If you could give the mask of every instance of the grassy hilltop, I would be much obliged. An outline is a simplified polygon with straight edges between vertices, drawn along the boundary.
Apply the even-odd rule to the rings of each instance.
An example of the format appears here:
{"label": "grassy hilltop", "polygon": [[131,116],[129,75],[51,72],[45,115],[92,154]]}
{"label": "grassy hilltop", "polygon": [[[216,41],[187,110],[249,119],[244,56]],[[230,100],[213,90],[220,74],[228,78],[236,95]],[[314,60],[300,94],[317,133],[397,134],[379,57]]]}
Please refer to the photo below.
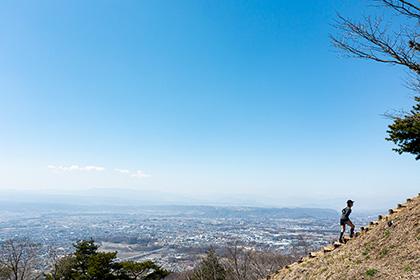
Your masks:
{"label": "grassy hilltop", "polygon": [[298,262],[281,269],[276,273],[266,278],[273,280],[304,279],[414,279],[420,279],[420,196],[412,199],[408,199],[406,203],[399,205],[397,209],[391,210],[389,215],[382,217],[377,221],[372,222],[359,233],[357,237],[334,249],[334,246],[325,247],[322,251],[312,253]]}

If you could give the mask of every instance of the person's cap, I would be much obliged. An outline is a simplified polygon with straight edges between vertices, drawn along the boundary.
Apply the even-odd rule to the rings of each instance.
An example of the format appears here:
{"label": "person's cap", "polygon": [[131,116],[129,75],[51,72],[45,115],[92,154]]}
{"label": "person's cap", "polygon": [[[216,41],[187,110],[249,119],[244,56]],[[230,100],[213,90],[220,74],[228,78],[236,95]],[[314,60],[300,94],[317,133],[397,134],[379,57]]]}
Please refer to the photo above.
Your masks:
{"label": "person's cap", "polygon": [[351,203],[355,203],[354,202],[353,200],[349,200],[348,199],[347,204]]}

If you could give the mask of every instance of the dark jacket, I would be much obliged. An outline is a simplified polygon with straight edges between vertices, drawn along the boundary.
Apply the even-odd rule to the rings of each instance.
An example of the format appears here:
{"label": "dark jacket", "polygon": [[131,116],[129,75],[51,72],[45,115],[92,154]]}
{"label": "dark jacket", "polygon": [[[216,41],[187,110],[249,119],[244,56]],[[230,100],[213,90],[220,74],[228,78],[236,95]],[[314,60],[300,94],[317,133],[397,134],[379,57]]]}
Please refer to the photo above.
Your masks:
{"label": "dark jacket", "polygon": [[347,207],[342,210],[341,220],[349,220],[349,216],[351,213],[351,208],[349,207]]}

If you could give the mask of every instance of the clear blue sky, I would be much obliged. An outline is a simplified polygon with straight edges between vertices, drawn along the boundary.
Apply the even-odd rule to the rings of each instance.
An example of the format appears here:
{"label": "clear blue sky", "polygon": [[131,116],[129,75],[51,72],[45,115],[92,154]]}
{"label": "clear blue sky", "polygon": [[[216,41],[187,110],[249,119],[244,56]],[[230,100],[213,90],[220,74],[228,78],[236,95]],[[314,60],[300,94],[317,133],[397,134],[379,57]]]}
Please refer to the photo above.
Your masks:
{"label": "clear blue sky", "polygon": [[274,205],[297,205],[346,200],[349,196],[360,200],[363,208],[380,207],[380,201],[399,201],[419,191],[420,180],[419,163],[411,156],[401,156],[391,151],[392,145],[384,140],[389,121],[380,115],[392,109],[408,109],[412,103],[411,94],[403,85],[406,74],[402,69],[342,57],[331,46],[328,37],[337,11],[352,17],[360,17],[365,8],[362,1],[223,1],[2,1],[0,12],[0,189],[28,189],[75,193],[87,188],[130,189],[179,195],[209,200],[228,199]]}

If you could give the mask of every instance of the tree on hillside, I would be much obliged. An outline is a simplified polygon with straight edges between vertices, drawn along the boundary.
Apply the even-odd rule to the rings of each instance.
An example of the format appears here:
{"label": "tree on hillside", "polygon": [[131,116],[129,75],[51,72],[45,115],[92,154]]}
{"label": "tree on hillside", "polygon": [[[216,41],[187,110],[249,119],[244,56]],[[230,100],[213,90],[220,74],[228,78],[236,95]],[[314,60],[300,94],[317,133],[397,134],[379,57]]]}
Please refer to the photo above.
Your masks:
{"label": "tree on hillside", "polygon": [[129,279],[138,280],[157,280],[165,278],[169,273],[169,272],[157,265],[151,261],[138,262],[130,261],[120,262],[125,273],[128,275]]}
{"label": "tree on hillside", "polygon": [[235,244],[227,248],[223,263],[228,275],[226,279],[233,280],[256,280],[263,279],[268,275],[274,272],[279,268],[291,263],[295,260],[293,256],[285,256],[277,253],[265,252],[260,252],[248,249],[239,246]]}
{"label": "tree on hillside", "polygon": [[27,239],[10,239],[12,240],[7,240],[1,244],[0,249],[0,279],[9,280],[32,280],[40,278],[41,274],[36,271],[38,264],[39,259],[37,258],[39,246]]}
{"label": "tree on hillside", "polygon": [[72,254],[58,259],[52,266],[51,272],[46,275],[46,280],[159,280],[164,278],[169,272],[156,265],[152,261],[138,262],[126,261],[128,262],[117,262],[117,252],[102,252],[98,251],[99,247],[93,240],[83,240],[74,244],[75,252]]}
{"label": "tree on hillside", "polygon": [[99,246],[96,245],[92,239],[90,240],[82,240],[74,244],[75,252],[73,257],[74,259],[74,266],[73,268],[77,274],[83,275],[87,274],[89,266],[92,261],[93,258],[98,254],[97,249],[98,251]]}
{"label": "tree on hillside", "polygon": [[279,268],[291,263],[297,259],[292,256],[287,256],[276,253],[268,252],[261,252],[239,246],[237,242],[234,244],[222,249],[222,252],[219,256],[214,249],[210,249],[204,259],[192,270],[179,273],[173,273],[167,279],[176,280],[258,280],[263,279],[268,275],[275,272]]}
{"label": "tree on hillside", "polygon": [[415,98],[416,103],[413,108],[409,113],[406,113],[402,116],[390,116],[394,119],[394,123],[389,126],[388,135],[390,136],[386,139],[393,142],[399,147],[393,149],[400,154],[405,153],[411,153],[415,155],[418,161],[420,158],[420,95]]}
{"label": "tree on hillside", "polygon": [[105,280],[124,279],[128,279],[128,277],[124,278],[120,276],[121,265],[115,261],[116,257],[116,252],[107,253],[98,251],[99,246],[97,246],[93,240],[83,240],[74,244],[75,250],[74,254],[59,259],[53,267],[52,271],[47,275],[47,279],[53,279],[68,280],[72,279],[77,280],[91,280],[98,279]]}
{"label": "tree on hillside", "polygon": [[65,256],[55,260],[55,261],[52,265],[50,272],[45,275],[46,279],[49,280],[72,280],[73,274],[73,269],[76,265],[75,260],[73,256]]}
{"label": "tree on hillside", "polygon": [[336,27],[340,34],[331,36],[333,45],[348,55],[357,58],[365,59],[387,64],[404,66],[411,74],[410,88],[414,90],[415,94],[415,104],[411,112],[400,115],[392,115],[391,118],[395,121],[389,127],[388,131],[389,136],[386,140],[394,142],[398,147],[393,149],[399,153],[410,153],[415,155],[417,160],[420,159],[420,114],[419,110],[420,104],[420,64],[419,60],[420,44],[419,39],[420,9],[419,0],[376,0],[377,6],[385,7],[390,12],[396,16],[398,20],[389,20],[385,22],[381,17],[365,17],[363,21],[357,22],[339,15],[338,16]]}
{"label": "tree on hillside", "polygon": [[207,254],[203,260],[202,260],[194,271],[191,277],[189,277],[189,280],[223,280],[227,279],[226,277],[227,273],[223,265],[221,264],[220,259],[213,248],[210,248]]}
{"label": "tree on hillside", "polygon": [[238,244],[235,244],[227,249],[226,256],[227,260],[225,265],[231,276],[230,278],[233,280],[244,280],[251,279],[251,268],[254,256],[254,252],[250,250],[245,250],[238,246]]}
{"label": "tree on hillside", "polygon": [[[67,256],[63,256],[64,251],[61,251],[56,248],[52,247],[50,247],[48,251],[48,257],[46,265],[50,268],[48,276],[46,276],[47,279],[52,280],[56,280],[63,279],[59,276],[66,275],[70,275],[70,271],[73,266],[74,261],[72,257]],[[44,275],[45,277],[45,272]]]}

